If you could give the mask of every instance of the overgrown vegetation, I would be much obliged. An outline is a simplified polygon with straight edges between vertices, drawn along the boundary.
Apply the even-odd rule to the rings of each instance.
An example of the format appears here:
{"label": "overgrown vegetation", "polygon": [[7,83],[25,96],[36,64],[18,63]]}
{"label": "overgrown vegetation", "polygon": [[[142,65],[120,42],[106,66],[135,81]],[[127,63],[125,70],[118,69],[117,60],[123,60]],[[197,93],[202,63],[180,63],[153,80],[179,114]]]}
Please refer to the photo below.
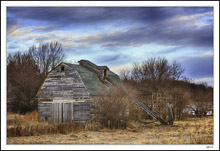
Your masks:
{"label": "overgrown vegetation", "polygon": [[135,94],[135,91],[131,89],[131,88],[124,85],[123,85],[119,87],[115,86],[107,87],[107,86],[102,88],[102,93],[94,99],[96,101],[98,112],[99,110],[98,120],[104,127],[113,128],[124,128],[124,130],[127,126],[129,115],[130,114],[133,112],[132,107],[134,107],[130,99],[131,97],[135,98],[137,94]]}
{"label": "overgrown vegetation", "polygon": [[[128,122],[127,128],[125,130],[117,129],[110,130],[104,127],[97,123],[87,123],[87,127],[83,128],[79,125],[74,127],[70,127],[67,125],[53,125],[46,122],[37,122],[37,114],[39,114],[35,111],[24,115],[14,114],[8,114],[7,119],[7,144],[213,144],[213,117],[211,116],[204,118],[194,118],[196,117],[184,118],[183,120],[175,121],[173,126],[163,126],[156,122],[148,124],[137,122],[132,121]],[[149,122],[153,120],[148,120]]]}
{"label": "overgrown vegetation", "polygon": [[66,134],[71,132],[75,132],[76,133],[82,130],[85,127],[83,127],[79,124],[75,124],[74,126],[69,124],[53,124],[46,122],[38,122],[38,113],[35,109],[32,113],[28,112],[24,115],[16,114],[8,114],[7,117],[7,137],[11,137],[28,136],[35,136],[49,134]]}

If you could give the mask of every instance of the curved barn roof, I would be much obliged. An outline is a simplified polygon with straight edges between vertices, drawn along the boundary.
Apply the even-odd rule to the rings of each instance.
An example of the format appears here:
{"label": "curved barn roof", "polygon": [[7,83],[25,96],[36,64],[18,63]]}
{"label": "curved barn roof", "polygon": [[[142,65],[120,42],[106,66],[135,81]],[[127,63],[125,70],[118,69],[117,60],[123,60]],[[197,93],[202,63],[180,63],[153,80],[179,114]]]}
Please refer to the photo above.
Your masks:
{"label": "curved barn roof", "polygon": [[[98,95],[98,94],[101,90],[103,83],[100,79],[96,73],[81,65],[75,64],[63,63],[65,64],[77,71],[79,74],[90,95]],[[113,72],[109,70],[108,71],[108,78],[115,83],[120,84],[121,82],[121,81],[118,75]],[[98,69],[102,69],[103,66],[98,66]],[[105,65],[104,67],[106,67]]]}

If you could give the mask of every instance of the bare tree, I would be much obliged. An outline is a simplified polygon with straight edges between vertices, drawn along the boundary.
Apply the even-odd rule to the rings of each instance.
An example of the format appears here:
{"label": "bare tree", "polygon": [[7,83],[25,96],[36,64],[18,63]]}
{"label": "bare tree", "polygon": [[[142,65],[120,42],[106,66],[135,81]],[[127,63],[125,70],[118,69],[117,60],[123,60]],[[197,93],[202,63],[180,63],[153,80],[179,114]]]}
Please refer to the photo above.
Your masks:
{"label": "bare tree", "polygon": [[164,84],[169,80],[177,80],[181,78],[184,71],[180,65],[175,62],[172,65],[168,64],[168,60],[167,60],[164,58],[151,58],[147,60],[142,62],[142,64],[134,63],[133,66],[132,70],[130,72],[131,78],[129,78],[138,82],[144,82],[151,86],[153,92],[156,92],[161,89]]}
{"label": "bare tree", "polygon": [[120,70],[119,75],[121,79],[125,81],[130,80],[130,71],[125,69],[121,69],[123,70]]}
{"label": "bare tree", "polygon": [[51,53],[50,58],[51,56],[51,68],[53,68],[62,61],[63,61],[64,57],[63,48],[62,49],[62,44],[58,42],[51,42],[49,45],[49,46]]}
{"label": "bare tree", "polygon": [[184,70],[179,63],[178,65],[177,62],[173,62],[173,64],[169,66],[169,77],[174,80],[178,80],[182,78],[183,79],[187,79],[182,75],[184,71]]}
{"label": "bare tree", "polygon": [[139,65],[136,61],[134,64],[133,62],[133,67],[131,71],[131,79],[136,81],[139,82],[143,79],[142,72],[143,74],[142,70],[141,65]]}
{"label": "bare tree", "polygon": [[33,46],[29,48],[29,53],[31,54],[38,65],[40,69],[42,74],[45,75],[46,75],[48,71],[52,69],[58,64],[62,61],[63,61],[65,56],[63,51],[62,44],[58,42],[49,42],[51,43],[46,43],[38,46],[37,48],[34,44]]}

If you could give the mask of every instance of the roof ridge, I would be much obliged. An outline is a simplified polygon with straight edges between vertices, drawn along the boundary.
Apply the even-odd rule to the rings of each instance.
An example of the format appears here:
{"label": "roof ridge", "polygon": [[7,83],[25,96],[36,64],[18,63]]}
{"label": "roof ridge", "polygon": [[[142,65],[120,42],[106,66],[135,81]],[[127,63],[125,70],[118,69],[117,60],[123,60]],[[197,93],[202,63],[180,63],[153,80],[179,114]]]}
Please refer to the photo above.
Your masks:
{"label": "roof ridge", "polygon": [[83,59],[77,62],[81,63],[79,62],[84,62],[90,65],[96,69],[101,70],[105,69],[109,70],[108,66],[105,65],[101,66],[97,65],[92,62],[88,60],[83,60]]}
{"label": "roof ridge", "polygon": [[63,62],[65,64],[74,65],[78,65],[80,64],[69,63]]}
{"label": "roof ridge", "polygon": [[81,63],[79,62],[85,62],[95,67],[98,67],[98,65],[97,65],[92,62],[88,60],[81,59],[81,60],[77,62]]}

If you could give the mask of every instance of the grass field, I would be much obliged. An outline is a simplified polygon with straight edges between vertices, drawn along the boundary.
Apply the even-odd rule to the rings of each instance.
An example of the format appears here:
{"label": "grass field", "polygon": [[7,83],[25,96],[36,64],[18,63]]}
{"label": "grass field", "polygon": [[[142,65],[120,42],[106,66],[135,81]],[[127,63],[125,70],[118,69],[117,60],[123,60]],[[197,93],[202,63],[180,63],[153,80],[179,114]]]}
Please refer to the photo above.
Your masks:
{"label": "grass field", "polygon": [[[39,123],[36,121],[37,113],[33,114],[28,114],[24,116],[15,115],[8,115],[8,121],[15,116],[19,119],[20,118],[25,120],[19,123],[19,122],[11,124],[13,123],[8,122],[7,131],[8,135],[7,140],[7,144],[213,144],[213,117],[199,118],[187,118],[183,120],[179,121],[174,121],[174,125],[168,126],[161,125],[157,122],[149,124],[137,123],[131,122],[125,130],[114,129],[100,128],[96,126],[92,125],[88,125],[86,129],[66,127],[55,127],[47,123]],[[9,135],[10,131],[15,125],[20,127],[16,130],[20,129],[19,136],[15,135]],[[23,122],[27,120],[26,125]],[[27,126],[27,123],[31,123],[31,124]]]}

